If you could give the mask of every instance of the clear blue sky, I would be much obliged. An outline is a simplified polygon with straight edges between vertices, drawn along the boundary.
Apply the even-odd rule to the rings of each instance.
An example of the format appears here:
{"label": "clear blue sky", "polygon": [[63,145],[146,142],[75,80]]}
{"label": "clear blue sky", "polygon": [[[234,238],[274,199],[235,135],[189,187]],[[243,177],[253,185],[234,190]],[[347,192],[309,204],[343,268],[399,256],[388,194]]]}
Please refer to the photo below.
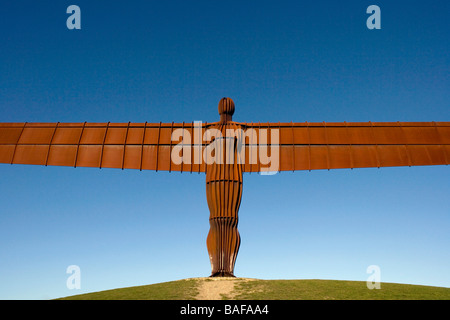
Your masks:
{"label": "clear blue sky", "polygon": [[[236,103],[235,121],[298,121],[450,121],[450,46],[449,1],[133,1],[3,1],[0,5],[0,122],[125,122],[218,121],[217,104],[221,97],[230,96]],[[209,229],[204,175],[198,174],[105,169],[0,165],[0,299],[46,299],[88,292],[211,275],[205,240]],[[450,167],[438,166],[280,173],[274,176],[245,175],[239,226],[242,241],[235,269],[236,276],[266,279],[312,279],[367,280],[366,267],[377,264],[381,270],[381,281],[450,287]],[[373,3],[381,7],[381,30],[366,29],[367,7]],[[81,270],[81,290],[66,289],[66,267],[77,264]],[[81,7],[81,30],[66,29],[67,9],[72,3]]]}

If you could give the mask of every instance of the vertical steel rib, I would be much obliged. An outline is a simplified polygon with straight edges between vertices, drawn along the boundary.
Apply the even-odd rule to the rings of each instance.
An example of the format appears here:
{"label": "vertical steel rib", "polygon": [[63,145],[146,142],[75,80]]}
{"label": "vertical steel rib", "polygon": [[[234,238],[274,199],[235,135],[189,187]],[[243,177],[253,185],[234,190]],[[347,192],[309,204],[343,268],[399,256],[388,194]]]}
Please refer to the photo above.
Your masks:
{"label": "vertical steel rib", "polygon": [[83,124],[82,131],[81,129],[79,140],[78,140],[76,152],[74,164],[74,168],[78,167],[77,166],[78,157],[81,140],[84,132],[85,127],[87,122],[85,121]]}
{"label": "vertical steel rib", "polygon": [[305,121],[306,125],[306,129],[308,138],[308,146],[309,160],[308,158],[309,163],[308,167],[310,172],[312,168],[311,157],[312,157],[311,150],[311,138],[310,134],[309,125],[308,121]]}
{"label": "vertical steel rib", "polygon": [[50,140],[46,158],[45,166],[47,166],[50,152],[50,149],[52,145],[53,139],[55,135],[57,129],[60,122],[57,122],[54,130],[52,134],[51,140]]}
{"label": "vertical steel rib", "polygon": [[123,148],[122,163],[122,168],[120,169],[124,170],[124,166],[126,153],[126,148],[128,136],[130,124],[130,120],[127,125],[126,135],[125,136]]}
{"label": "vertical steel rib", "polygon": [[[195,148],[195,143],[196,139],[195,138],[195,132],[194,121],[192,121],[191,128],[191,132],[192,132],[191,136],[191,140],[189,145],[190,151],[191,149],[190,156],[190,173],[192,174],[193,165]],[[183,131],[184,133],[184,130]]]}
{"label": "vertical steel rib", "polygon": [[156,159],[155,161],[156,163],[156,173],[158,170],[158,165],[159,153],[160,141],[161,129],[162,123],[160,122],[159,124],[158,135],[156,149],[156,157],[155,155]]}
{"label": "vertical steel rib", "polygon": [[[250,137],[249,140],[249,155],[250,171],[249,169],[250,175],[253,171],[253,161],[252,157],[253,151],[253,133],[256,131],[251,131]],[[252,130],[254,130],[253,125],[253,121],[251,124]]]}
{"label": "vertical steel rib", "polygon": [[[185,149],[184,143],[185,145],[184,137],[185,127],[184,129],[185,123],[183,120],[182,125],[182,148],[181,152],[182,158],[180,169],[181,173],[183,172],[184,160],[184,147]],[[171,158],[172,150],[172,140],[171,138],[170,145],[170,158]],[[170,134],[173,134],[173,121],[172,124],[172,133]],[[173,159],[171,159],[169,161],[171,164],[172,160]],[[192,138],[191,141],[192,143]],[[189,146],[190,148],[190,145]]]}
{"label": "vertical steel rib", "polygon": [[146,121],[144,125],[142,140],[141,156],[140,161],[140,171],[142,171],[143,163],[143,154],[145,138],[146,133],[147,121]]}
{"label": "vertical steel rib", "polygon": [[15,163],[14,162],[14,158],[16,153],[17,146],[22,136],[24,130],[27,124],[27,122],[25,122],[22,128],[21,133],[20,133],[18,138],[15,144],[13,154],[11,160],[11,164]]}
{"label": "vertical steel rib", "polygon": [[258,127],[259,143],[259,148],[257,150],[258,154],[257,163],[257,170],[259,174],[260,172],[260,168],[261,156],[260,152],[261,146],[261,124],[259,121]]}
{"label": "vertical steel rib", "polygon": [[[292,172],[296,171],[295,170],[295,163],[296,165],[295,156],[295,146],[294,139],[295,141],[294,128],[293,123],[291,120],[291,124],[292,140],[292,147],[293,157]],[[281,133],[281,130],[280,131]],[[281,160],[281,157],[280,158]]]}
{"label": "vertical steel rib", "polygon": [[99,166],[100,170],[102,167],[103,155],[104,151],[104,147],[106,139],[108,133],[108,129],[110,124],[110,122],[108,122],[106,127],[105,132],[103,139],[101,153]]}
{"label": "vertical steel rib", "polygon": [[[172,144],[173,126],[174,122],[172,120],[171,127],[171,136],[170,140],[169,155],[170,157],[172,150]],[[171,164],[172,162],[170,158],[169,163],[169,172],[171,172]],[[183,165],[183,159],[181,162],[181,171],[182,173]],[[183,133],[182,140],[184,135],[184,130],[182,130]],[[183,147],[181,151],[182,153],[183,156]],[[184,121],[183,123],[183,129],[184,129]]]}

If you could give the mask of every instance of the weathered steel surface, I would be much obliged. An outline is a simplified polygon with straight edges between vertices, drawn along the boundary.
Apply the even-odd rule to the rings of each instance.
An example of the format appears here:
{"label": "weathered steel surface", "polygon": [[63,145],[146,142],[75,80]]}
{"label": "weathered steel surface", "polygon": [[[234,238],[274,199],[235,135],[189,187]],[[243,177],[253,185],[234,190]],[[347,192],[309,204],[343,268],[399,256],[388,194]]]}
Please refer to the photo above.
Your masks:
{"label": "weathered steel surface", "polygon": [[[210,214],[210,229],[207,239],[207,246],[212,268],[212,276],[233,276],[234,267],[240,244],[240,238],[237,228],[239,207],[241,202],[244,172],[262,172],[268,161],[261,161],[261,151],[269,152],[276,163],[272,169],[278,171],[428,165],[448,165],[450,161],[450,122],[426,122],[296,123],[243,123],[233,122],[234,104],[230,98],[223,98],[219,103],[220,121],[211,123],[35,123],[0,123],[0,163],[16,164],[156,170],[206,173],[206,193]],[[216,148],[211,154],[207,148],[224,141],[232,149]],[[211,129],[221,135],[207,138]],[[182,161],[173,161],[173,154],[181,155]],[[210,162],[208,154],[223,161]],[[226,134],[231,129],[232,136]]]}
{"label": "weathered steel surface", "polygon": [[[351,168],[435,165],[445,165],[450,163],[450,122],[417,122],[347,123],[311,123],[271,124],[264,126],[279,130],[279,147],[280,171]],[[259,170],[254,166],[249,168],[245,166],[245,172]]]}
{"label": "weathered steel surface", "polygon": [[[245,158],[242,158],[243,172],[260,172],[262,165],[259,160],[260,130],[267,130],[268,142],[274,129],[279,131],[279,171],[376,167],[433,165],[445,165],[450,163],[450,122],[435,122],[351,123],[246,123],[226,122],[233,123],[244,131]],[[206,172],[205,158],[200,157],[200,162],[194,161],[195,150],[202,153],[208,141],[201,141],[191,148],[190,161],[177,164],[171,161],[171,153],[182,138],[171,139],[173,131],[179,129],[185,130],[193,137],[195,123],[24,123],[0,123],[0,163],[109,168],[194,172]],[[218,126],[220,122],[201,124],[201,136],[207,130]]]}
{"label": "weathered steel surface", "polygon": [[[209,254],[212,270],[211,276],[234,276],[234,267],[240,244],[240,236],[237,228],[238,222],[238,212],[241,201],[243,186],[243,176],[242,165],[239,157],[239,153],[226,153],[230,149],[224,148],[219,148],[215,151],[221,152],[218,156],[222,159],[222,164],[213,163],[207,165],[206,176],[206,192],[208,204],[210,212],[210,230],[207,239],[207,247]],[[222,133],[222,139],[226,141],[216,141],[220,143],[229,143],[232,149],[236,149],[236,139],[225,135],[227,129],[239,129],[239,125],[231,122],[231,117],[234,112],[234,105],[231,99],[222,99],[219,105],[219,112],[221,115],[221,122],[214,127]],[[234,158],[230,161],[230,156]]]}
{"label": "weathered steel surface", "polygon": [[171,161],[171,150],[178,142],[172,140],[172,132],[177,129],[183,129],[191,133],[194,124],[174,123],[169,124],[155,123],[0,123],[0,163],[82,167],[114,168],[129,169],[205,172],[205,164],[186,163],[176,164]]}

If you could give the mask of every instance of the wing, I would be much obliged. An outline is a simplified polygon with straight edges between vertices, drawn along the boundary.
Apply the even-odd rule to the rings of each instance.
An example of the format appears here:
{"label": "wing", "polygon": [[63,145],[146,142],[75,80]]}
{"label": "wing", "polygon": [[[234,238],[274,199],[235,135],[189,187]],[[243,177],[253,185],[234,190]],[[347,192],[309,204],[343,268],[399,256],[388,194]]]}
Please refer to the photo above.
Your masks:
{"label": "wing", "polygon": [[[0,128],[0,163],[84,167],[113,168],[130,169],[199,172],[205,172],[205,165],[195,160],[196,152],[201,152],[204,147],[201,141],[197,142],[194,136],[194,128],[198,129],[199,135],[203,133],[207,124],[183,123],[1,123]],[[178,157],[186,161],[171,161],[171,154],[175,147]],[[192,148],[183,148],[183,143],[187,145],[193,143]]]}
{"label": "wing", "polygon": [[[450,122],[387,123],[311,123],[279,123],[257,124],[237,123],[242,129],[241,160],[244,172],[279,171],[399,166],[440,165],[449,164],[450,156]],[[205,147],[210,142],[202,140],[207,129],[216,127],[216,123],[207,124],[192,123],[0,123],[0,163],[84,167],[112,168],[190,172],[205,172],[206,165],[202,155]]]}
{"label": "wing", "polygon": [[[246,160],[244,166],[244,172],[272,171],[268,167],[276,168],[276,164],[268,162],[277,161],[276,157],[267,157],[261,162],[261,152],[270,155],[278,155],[278,171],[376,167],[439,165],[448,165],[450,161],[450,122],[414,122],[354,123],[306,123],[287,123],[245,124],[246,132],[254,130],[256,134],[246,134]],[[260,138],[258,146],[252,153],[251,148],[256,146],[254,137]],[[252,161],[247,153],[252,154],[258,161]],[[261,149],[260,145],[268,144],[267,150]],[[278,141],[278,150],[274,147]],[[271,148],[274,153],[269,152]]]}

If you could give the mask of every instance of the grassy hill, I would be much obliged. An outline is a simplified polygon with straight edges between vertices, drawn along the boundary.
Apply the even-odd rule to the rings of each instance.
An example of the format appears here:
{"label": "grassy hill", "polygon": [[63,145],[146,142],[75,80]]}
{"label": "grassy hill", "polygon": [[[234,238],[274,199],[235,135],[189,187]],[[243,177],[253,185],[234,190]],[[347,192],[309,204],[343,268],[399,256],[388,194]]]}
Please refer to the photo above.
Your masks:
{"label": "grassy hill", "polygon": [[450,300],[450,288],[400,284],[392,283],[381,283],[381,288],[369,290],[364,281],[311,280],[263,280],[243,278],[194,278],[162,283],[103,291],[60,298],[66,300],[204,300],[208,299],[219,300]]}

